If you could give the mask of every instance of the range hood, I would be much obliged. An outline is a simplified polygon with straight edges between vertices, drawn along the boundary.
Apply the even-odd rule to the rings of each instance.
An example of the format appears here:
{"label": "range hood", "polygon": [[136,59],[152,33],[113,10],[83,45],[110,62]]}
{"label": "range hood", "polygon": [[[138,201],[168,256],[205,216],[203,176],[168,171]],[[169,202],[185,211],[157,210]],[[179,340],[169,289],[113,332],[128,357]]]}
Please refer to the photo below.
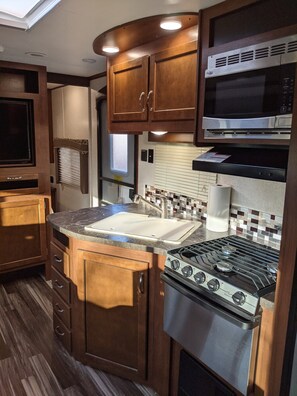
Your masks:
{"label": "range hood", "polygon": [[288,154],[288,148],[276,147],[278,148],[225,146],[214,146],[210,151],[209,151],[197,157],[193,162],[192,170],[194,170],[233,175],[238,176],[282,182],[286,181]]}

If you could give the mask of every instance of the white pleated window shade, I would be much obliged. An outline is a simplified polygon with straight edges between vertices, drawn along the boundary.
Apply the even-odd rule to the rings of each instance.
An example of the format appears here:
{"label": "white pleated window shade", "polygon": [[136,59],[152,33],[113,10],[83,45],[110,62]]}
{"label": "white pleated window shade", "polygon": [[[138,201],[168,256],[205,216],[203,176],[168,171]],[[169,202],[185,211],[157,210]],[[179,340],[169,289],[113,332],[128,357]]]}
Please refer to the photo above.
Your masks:
{"label": "white pleated window shade", "polygon": [[209,150],[209,148],[199,148],[191,146],[174,145],[157,145],[155,151],[155,187],[171,192],[173,192],[193,198],[197,198],[207,202],[208,195],[208,186],[217,182],[217,174],[192,170],[192,161],[199,155]]}
{"label": "white pleated window shade", "polygon": [[79,151],[69,148],[63,147],[58,149],[58,177],[60,183],[69,185],[80,188],[80,155]]}

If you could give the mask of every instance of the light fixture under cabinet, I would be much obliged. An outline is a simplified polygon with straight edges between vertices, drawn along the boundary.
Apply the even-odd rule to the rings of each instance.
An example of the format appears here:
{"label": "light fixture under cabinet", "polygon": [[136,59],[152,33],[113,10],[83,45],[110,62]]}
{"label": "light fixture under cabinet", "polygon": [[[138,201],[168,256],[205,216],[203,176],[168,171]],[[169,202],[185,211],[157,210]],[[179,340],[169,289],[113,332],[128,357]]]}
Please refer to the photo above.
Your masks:
{"label": "light fixture under cabinet", "polygon": [[169,133],[166,131],[151,131],[152,134],[160,136]]}
{"label": "light fixture under cabinet", "polygon": [[119,48],[115,46],[103,46],[102,49],[104,52],[112,54],[117,53],[119,52]]}
{"label": "light fixture under cabinet", "polygon": [[181,22],[176,20],[167,20],[169,21],[164,21],[160,23],[160,27],[165,30],[171,30],[169,31],[176,30],[177,30],[181,28],[182,26]]}

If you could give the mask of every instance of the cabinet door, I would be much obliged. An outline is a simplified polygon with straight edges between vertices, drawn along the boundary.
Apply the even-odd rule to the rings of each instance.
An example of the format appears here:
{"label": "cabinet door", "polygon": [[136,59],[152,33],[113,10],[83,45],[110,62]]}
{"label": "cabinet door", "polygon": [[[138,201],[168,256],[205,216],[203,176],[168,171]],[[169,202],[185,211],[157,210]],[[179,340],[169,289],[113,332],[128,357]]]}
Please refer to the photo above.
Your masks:
{"label": "cabinet door", "polygon": [[4,202],[0,202],[0,272],[8,271],[14,269],[29,266],[31,264],[40,263],[46,259],[46,239],[44,198],[36,199],[31,198],[26,200],[20,200]]}
{"label": "cabinet door", "polygon": [[81,252],[80,261],[83,265],[85,290],[85,352],[88,362],[93,364],[99,368],[105,369],[118,375],[124,375],[134,379],[145,378],[146,373],[147,349],[147,281],[148,263],[97,253]]}
{"label": "cabinet door", "polygon": [[146,56],[135,60],[111,66],[109,72],[109,94],[108,98],[109,104],[109,118],[113,121],[147,121],[147,108],[146,104],[148,83],[148,57]]}
{"label": "cabinet door", "polygon": [[151,56],[150,61],[150,89],[148,101],[149,113],[149,117],[150,121],[156,121],[195,120],[196,89],[197,59],[197,42],[191,42]]}

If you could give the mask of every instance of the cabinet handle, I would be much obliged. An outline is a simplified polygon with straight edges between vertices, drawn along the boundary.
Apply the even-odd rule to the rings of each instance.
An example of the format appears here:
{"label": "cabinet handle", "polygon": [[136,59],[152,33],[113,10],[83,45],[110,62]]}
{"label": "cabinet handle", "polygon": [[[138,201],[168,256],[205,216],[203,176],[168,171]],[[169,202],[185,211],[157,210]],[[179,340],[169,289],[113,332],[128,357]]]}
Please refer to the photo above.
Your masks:
{"label": "cabinet handle", "polygon": [[142,111],[143,113],[146,109],[145,97],[145,93],[146,92],[142,91],[139,97],[139,103]]}
{"label": "cabinet handle", "polygon": [[59,283],[58,280],[54,280],[54,282],[59,289],[62,289],[64,286]]}
{"label": "cabinet handle", "polygon": [[139,276],[139,292],[142,294],[144,294],[144,274],[142,271]]}
{"label": "cabinet handle", "polygon": [[66,333],[62,332],[59,330],[60,328],[61,327],[57,326],[55,328],[56,335],[57,334],[60,336],[64,336],[65,334]]}
{"label": "cabinet handle", "polygon": [[153,92],[153,90],[150,90],[147,96],[147,103],[149,110],[149,111],[153,111],[153,109],[151,101],[152,96]]}
{"label": "cabinet handle", "polygon": [[61,263],[62,262],[62,258],[58,257],[60,256],[54,255],[54,258],[57,263]]}
{"label": "cabinet handle", "polygon": [[59,313],[63,313],[64,311],[64,309],[61,309],[58,303],[55,304],[56,309]]}

